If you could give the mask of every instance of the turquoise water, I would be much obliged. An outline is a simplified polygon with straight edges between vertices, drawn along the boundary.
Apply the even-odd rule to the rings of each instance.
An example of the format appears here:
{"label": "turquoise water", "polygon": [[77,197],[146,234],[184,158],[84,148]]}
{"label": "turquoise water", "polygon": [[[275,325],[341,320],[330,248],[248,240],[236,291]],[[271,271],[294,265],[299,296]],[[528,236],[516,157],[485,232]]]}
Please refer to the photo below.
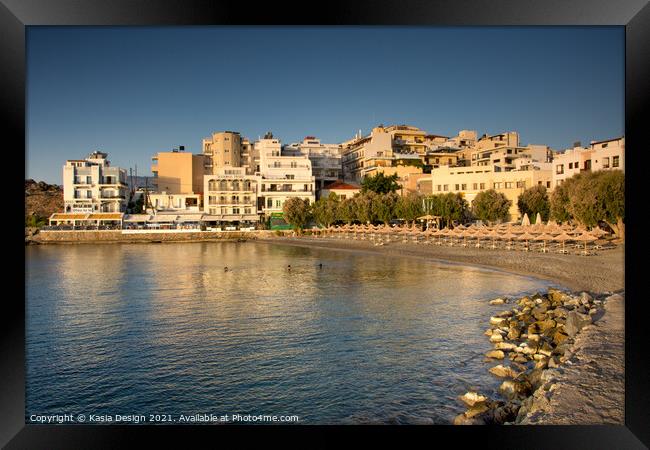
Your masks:
{"label": "turquoise water", "polygon": [[26,350],[27,362],[26,421],[34,414],[139,414],[148,415],[239,414],[297,415],[301,424],[371,423],[447,423],[464,408],[454,398],[472,388],[493,394],[500,381],[488,373],[482,355],[492,347],[483,334],[496,307],[486,304],[491,297],[544,290],[547,282],[500,272],[410,258],[396,258],[371,254],[291,247],[272,244],[221,243],[26,246]]}

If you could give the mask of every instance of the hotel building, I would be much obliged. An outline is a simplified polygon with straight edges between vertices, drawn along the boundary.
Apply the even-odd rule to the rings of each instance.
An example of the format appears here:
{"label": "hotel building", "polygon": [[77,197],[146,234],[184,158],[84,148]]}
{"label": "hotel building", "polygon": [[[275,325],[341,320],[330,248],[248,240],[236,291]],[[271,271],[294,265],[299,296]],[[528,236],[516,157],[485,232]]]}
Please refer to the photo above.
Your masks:
{"label": "hotel building", "polygon": [[204,187],[205,201],[204,210],[206,214],[202,221],[217,225],[224,223],[230,223],[244,225],[251,225],[259,222],[258,212],[261,211],[262,205],[258,196],[260,176],[248,174],[245,167],[220,167],[214,169],[212,174],[204,176]]}
{"label": "hotel building", "polygon": [[205,159],[204,155],[196,155],[184,152],[184,148],[167,152],[159,152],[156,156],[152,157],[153,189],[149,194],[150,207],[155,211],[177,211],[200,212],[203,189],[203,180]]}
{"label": "hotel building", "polygon": [[517,206],[518,196],[525,190],[533,186],[542,185],[550,189],[552,176],[550,170],[524,170],[496,171],[493,165],[465,167],[442,167],[432,170],[430,175],[419,179],[417,183],[417,190],[425,195],[432,194],[461,193],[470,204],[479,192],[492,189],[504,194],[512,203],[510,210],[510,220],[519,220],[520,216]]}
{"label": "hotel building", "polygon": [[316,199],[320,198],[321,191],[326,185],[343,178],[342,173],[341,160],[342,144],[322,144],[319,139],[313,136],[306,136],[301,143],[293,143],[282,147],[282,156],[307,156],[311,162],[312,170],[315,180]]}
{"label": "hotel building", "polygon": [[66,213],[79,213],[110,212],[117,213],[126,211],[126,198],[127,192],[126,171],[118,167],[111,167],[106,153],[95,151],[83,160],[67,160],[63,168],[64,207]]}
{"label": "hotel building", "polygon": [[553,187],[559,186],[567,179],[579,173],[594,170],[619,170],[624,171],[625,138],[623,137],[600,141],[592,141],[589,147],[582,147],[578,144],[571,149],[568,149],[561,153],[556,154],[553,159],[552,166],[552,170],[553,178],[552,183]]}
{"label": "hotel building", "polygon": [[273,137],[270,132],[265,137],[254,143],[254,151],[259,154],[259,166],[260,184],[259,195],[263,200],[261,211],[266,217],[274,213],[281,213],[285,201],[291,198],[299,198],[308,199],[312,204],[315,200],[315,178],[312,174],[312,167],[311,160],[306,156],[281,156],[281,144],[279,140]]}

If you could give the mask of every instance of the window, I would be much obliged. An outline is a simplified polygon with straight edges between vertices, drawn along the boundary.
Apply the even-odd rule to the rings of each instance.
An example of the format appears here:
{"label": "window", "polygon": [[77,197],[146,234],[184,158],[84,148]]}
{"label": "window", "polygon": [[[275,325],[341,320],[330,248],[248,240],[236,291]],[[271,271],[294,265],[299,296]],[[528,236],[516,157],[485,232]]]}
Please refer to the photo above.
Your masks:
{"label": "window", "polygon": [[505,188],[508,189],[512,189],[513,187],[513,182],[505,182]]}
{"label": "window", "polygon": [[280,208],[282,205],[282,201],[280,200],[276,200],[276,208]]}
{"label": "window", "polygon": [[551,185],[551,182],[549,181],[546,182],[546,187],[550,189]]}
{"label": "window", "polygon": [[608,147],[608,143],[604,143],[603,145],[602,143],[602,148],[604,148]]}
{"label": "window", "polygon": [[564,165],[562,164],[560,164],[556,166],[556,174],[563,174],[564,172]]}
{"label": "window", "polygon": [[442,186],[441,185],[437,185],[437,191],[441,191],[442,190]]}
{"label": "window", "polygon": [[467,189],[467,185],[465,184],[461,184],[461,190],[463,190],[463,191]]}
{"label": "window", "polygon": [[473,183],[473,190],[477,190],[478,188],[478,183]]}
{"label": "window", "polygon": [[569,163],[569,169],[573,169],[573,163]]}
{"label": "window", "polygon": [[92,178],[91,176],[87,176],[86,179],[86,184],[92,184]]}
{"label": "window", "polygon": [[459,184],[455,184],[455,189],[456,191],[460,190],[460,188]]}
{"label": "window", "polygon": [[493,188],[496,189],[501,189],[502,187],[502,182],[496,182],[493,184]]}
{"label": "window", "polygon": [[239,214],[239,208],[233,208],[233,214]]}
{"label": "window", "polygon": [[516,185],[518,189],[519,188],[525,188],[525,181],[517,181]]}
{"label": "window", "polygon": [[280,162],[276,161],[274,163],[274,167],[277,168],[281,167],[281,166]]}
{"label": "window", "polygon": [[297,166],[297,162],[293,161],[291,163],[291,168],[296,168]]}
{"label": "window", "polygon": [[306,184],[304,184],[304,190],[306,193],[309,189],[308,185]]}
{"label": "window", "polygon": [[267,206],[268,208],[272,208],[273,204],[273,201],[270,197],[267,201]]}
{"label": "window", "polygon": [[619,156],[613,156],[612,161],[612,167],[619,167]]}
{"label": "window", "polygon": [[292,175],[287,175],[286,177],[287,179],[291,179],[291,180],[295,179],[295,175],[290,174]]}
{"label": "window", "polygon": [[605,157],[603,158],[602,167],[605,168],[609,168],[609,157]]}
{"label": "window", "polygon": [[480,189],[483,190],[485,189],[485,183],[480,183]]}
{"label": "window", "polygon": [[245,208],[244,210],[245,214],[251,214],[251,208]]}
{"label": "window", "polygon": [[448,185],[444,184],[446,185],[443,185],[443,189],[444,191],[448,191]]}

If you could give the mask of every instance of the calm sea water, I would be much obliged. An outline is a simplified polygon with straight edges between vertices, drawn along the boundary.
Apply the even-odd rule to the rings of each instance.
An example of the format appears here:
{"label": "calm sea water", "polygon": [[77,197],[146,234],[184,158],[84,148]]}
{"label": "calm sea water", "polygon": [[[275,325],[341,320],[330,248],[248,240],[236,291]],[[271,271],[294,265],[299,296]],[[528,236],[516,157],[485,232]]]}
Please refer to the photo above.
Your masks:
{"label": "calm sea water", "polygon": [[351,423],[447,423],[464,408],[454,398],[472,387],[493,394],[500,381],[489,374],[481,355],[492,347],[483,333],[494,310],[485,300],[498,295],[512,295],[546,289],[548,282],[492,271],[409,258],[392,258],[370,254],[248,243],[26,246],[26,345],[27,366],[26,417],[35,414],[253,414],[298,415],[301,423],[326,424]]}

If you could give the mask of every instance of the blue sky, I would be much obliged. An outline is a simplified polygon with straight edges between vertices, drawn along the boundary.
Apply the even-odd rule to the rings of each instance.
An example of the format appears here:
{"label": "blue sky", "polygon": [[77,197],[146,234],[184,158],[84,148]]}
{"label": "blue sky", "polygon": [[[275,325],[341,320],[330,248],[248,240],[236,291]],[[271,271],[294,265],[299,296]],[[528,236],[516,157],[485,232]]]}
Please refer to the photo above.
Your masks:
{"label": "blue sky", "polygon": [[624,134],[624,31],[622,27],[478,27],[474,28],[416,27],[29,27],[27,37],[27,134],[26,177],[60,184],[64,160],[82,158],[96,148],[108,152],[112,164],[126,168],[138,166],[138,175],[150,174],[151,155],[184,144],[187,151],[200,152],[201,140],[215,131],[234,130],[253,140],[270,130],[285,143],[294,142],[312,134],[329,143],[350,139],[360,128],[365,135],[376,124],[410,124],[435,134],[454,135],[461,129],[476,129],[479,135],[518,130],[523,144],[546,144],[561,150],[580,140],[583,144]]}

